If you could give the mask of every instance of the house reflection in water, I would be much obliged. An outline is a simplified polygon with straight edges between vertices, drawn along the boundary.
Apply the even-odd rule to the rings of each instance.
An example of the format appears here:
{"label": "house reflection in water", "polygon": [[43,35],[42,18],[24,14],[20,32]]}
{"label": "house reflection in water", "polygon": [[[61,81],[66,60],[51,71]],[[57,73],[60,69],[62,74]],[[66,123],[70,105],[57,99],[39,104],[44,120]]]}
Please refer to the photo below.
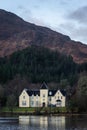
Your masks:
{"label": "house reflection in water", "polygon": [[47,130],[48,126],[48,117],[46,116],[42,116],[39,118],[40,122],[40,127],[42,127],[46,129]]}
{"label": "house reflection in water", "polygon": [[65,130],[65,117],[63,116],[19,116],[19,124],[22,125],[28,125],[32,127],[33,126],[37,126],[41,128],[44,128],[46,130],[53,130],[51,129],[55,130],[53,129],[57,130],[55,129],[64,130]]}
{"label": "house reflection in water", "polygon": [[54,129],[54,128],[58,130],[65,130],[65,117],[63,116],[54,116],[52,117],[48,120],[51,128]]}

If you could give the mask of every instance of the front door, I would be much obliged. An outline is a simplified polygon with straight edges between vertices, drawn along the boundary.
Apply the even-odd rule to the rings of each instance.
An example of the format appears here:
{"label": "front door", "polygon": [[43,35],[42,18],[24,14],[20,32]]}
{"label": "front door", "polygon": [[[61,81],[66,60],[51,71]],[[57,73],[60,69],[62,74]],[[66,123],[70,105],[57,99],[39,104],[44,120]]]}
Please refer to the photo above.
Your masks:
{"label": "front door", "polygon": [[44,101],[42,106],[45,107],[45,103]]}

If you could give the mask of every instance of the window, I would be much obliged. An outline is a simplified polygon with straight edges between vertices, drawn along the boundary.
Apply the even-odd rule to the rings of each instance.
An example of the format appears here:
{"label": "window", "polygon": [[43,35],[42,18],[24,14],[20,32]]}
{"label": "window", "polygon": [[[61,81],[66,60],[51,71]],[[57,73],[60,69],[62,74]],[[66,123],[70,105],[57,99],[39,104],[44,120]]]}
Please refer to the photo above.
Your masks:
{"label": "window", "polygon": [[25,96],[23,96],[23,99],[25,99]]}
{"label": "window", "polygon": [[59,102],[58,101],[57,106],[61,106],[61,102]]}
{"label": "window", "polygon": [[51,101],[51,98],[49,98],[49,101]]}
{"label": "window", "polygon": [[33,94],[31,98],[34,99],[34,95]]}
{"label": "window", "polygon": [[32,101],[31,103],[32,107],[34,105],[34,101]]}
{"label": "window", "polygon": [[26,106],[26,101],[22,101],[22,105],[25,106]]}
{"label": "window", "polygon": [[43,97],[45,97],[45,94],[43,94]]}
{"label": "window", "polygon": [[61,100],[57,100],[56,106],[59,107],[63,104],[62,103]]}
{"label": "window", "polygon": [[38,99],[38,95],[36,95],[36,99]]}
{"label": "window", "polygon": [[36,101],[36,106],[38,106],[38,101]]}
{"label": "window", "polygon": [[45,99],[42,100],[45,101]]}

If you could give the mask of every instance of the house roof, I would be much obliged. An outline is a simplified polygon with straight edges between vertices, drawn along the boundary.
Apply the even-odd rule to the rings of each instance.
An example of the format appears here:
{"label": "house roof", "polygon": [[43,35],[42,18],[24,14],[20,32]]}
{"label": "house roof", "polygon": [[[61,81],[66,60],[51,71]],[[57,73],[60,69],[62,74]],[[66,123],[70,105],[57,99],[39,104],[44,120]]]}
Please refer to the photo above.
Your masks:
{"label": "house roof", "polygon": [[[36,95],[40,96],[40,90],[31,90],[25,89],[25,90],[29,96],[33,96],[32,95],[36,96]],[[52,90],[48,90],[48,96],[54,96],[58,90]],[[47,85],[45,84],[47,83],[43,83],[40,89],[48,89]],[[66,91],[64,90],[59,90],[62,94],[64,96],[66,96]]]}
{"label": "house roof", "polygon": [[64,90],[60,90],[60,91],[64,97],[65,95],[66,97],[66,91]]}
{"label": "house roof", "polygon": [[40,96],[40,91],[38,90],[29,90],[25,91],[27,92],[29,96],[33,96],[32,95],[36,96],[36,95]]}
{"label": "house roof", "polygon": [[49,90],[48,92],[48,96],[54,96],[57,91],[58,90]]}
{"label": "house roof", "polygon": [[[48,92],[48,96],[54,96],[58,90],[49,90]],[[64,97],[66,95],[66,91],[64,90],[59,90],[62,94]]]}
{"label": "house roof", "polygon": [[41,85],[41,88],[39,89],[48,89],[48,87],[45,82]]}

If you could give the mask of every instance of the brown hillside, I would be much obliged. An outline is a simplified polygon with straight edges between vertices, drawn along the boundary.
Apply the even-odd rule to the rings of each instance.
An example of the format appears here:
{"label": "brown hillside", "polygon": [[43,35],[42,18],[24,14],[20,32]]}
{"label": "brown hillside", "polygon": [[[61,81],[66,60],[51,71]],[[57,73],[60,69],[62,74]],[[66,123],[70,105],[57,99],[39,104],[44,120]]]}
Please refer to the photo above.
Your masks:
{"label": "brown hillside", "polygon": [[33,24],[26,22],[22,19],[16,15],[12,13],[2,10],[0,10],[0,57],[3,57],[9,55],[18,50],[19,50],[23,49],[32,45],[35,45],[47,47],[53,50],[57,50],[65,54],[70,55],[72,56],[74,61],[78,63],[80,63],[87,62],[87,45],[85,45],[79,42],[72,41],[69,37],[59,33],[51,30],[51,29],[45,27],[37,26]]}

